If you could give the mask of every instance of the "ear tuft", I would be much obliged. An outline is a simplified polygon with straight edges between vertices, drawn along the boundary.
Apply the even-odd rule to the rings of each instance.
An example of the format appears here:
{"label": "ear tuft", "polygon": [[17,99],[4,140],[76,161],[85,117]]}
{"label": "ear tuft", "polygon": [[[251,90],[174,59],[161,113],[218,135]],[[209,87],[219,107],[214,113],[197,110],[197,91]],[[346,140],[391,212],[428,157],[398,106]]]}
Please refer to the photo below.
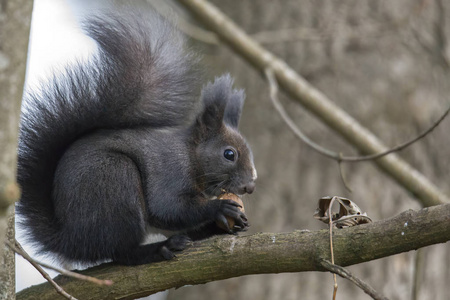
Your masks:
{"label": "ear tuft", "polygon": [[203,89],[201,94],[202,102],[204,106],[204,109],[198,120],[201,125],[209,131],[218,130],[224,122],[228,125],[237,128],[238,125],[244,99],[245,98],[243,90],[232,90],[233,80],[228,73],[219,77],[216,77],[213,83],[208,83]]}
{"label": "ear tuft", "polygon": [[220,77],[216,77],[213,83],[209,82],[203,89],[201,95],[204,106],[205,112],[208,110],[213,110],[217,112],[222,114],[220,119],[222,119],[224,111],[231,93],[232,89],[233,80],[228,73]]}
{"label": "ear tuft", "polygon": [[245,94],[244,90],[240,89],[242,90],[233,90],[231,95],[226,106],[225,111],[224,118],[224,122],[228,125],[237,129],[239,124],[239,122],[241,115],[243,106],[245,99]]}

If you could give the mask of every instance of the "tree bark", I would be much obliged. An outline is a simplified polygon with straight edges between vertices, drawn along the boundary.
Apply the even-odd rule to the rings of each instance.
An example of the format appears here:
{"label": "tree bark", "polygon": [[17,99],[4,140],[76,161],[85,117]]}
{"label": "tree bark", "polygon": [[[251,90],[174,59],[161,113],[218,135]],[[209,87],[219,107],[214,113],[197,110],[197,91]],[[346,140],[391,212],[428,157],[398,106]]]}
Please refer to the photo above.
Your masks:
{"label": "tree bark", "polygon": [[17,147],[18,131],[21,101],[25,74],[32,6],[32,0],[0,0],[0,128],[0,262],[0,299],[14,299],[15,282],[14,277],[14,253],[4,245],[5,237],[12,242],[14,241],[14,202],[18,200],[20,195],[19,189],[16,183]]}
{"label": "tree bark", "polygon": [[[195,243],[171,261],[133,267],[128,267],[106,264],[80,272],[97,278],[113,280],[114,284],[108,288],[70,278],[59,276],[55,280],[70,294],[80,299],[133,299],[171,288],[205,283],[218,280],[252,274],[317,271],[326,271],[321,265],[321,261],[330,259],[329,230],[309,231],[298,230],[290,233],[261,233],[248,236],[236,236],[218,237]],[[389,219],[376,222],[371,224],[333,230],[333,241],[335,264],[345,266],[361,263],[439,243],[444,243],[450,240],[450,203],[414,211],[409,210]],[[49,283],[31,287],[18,293],[18,299],[28,300],[35,299],[54,299],[57,295]]]}

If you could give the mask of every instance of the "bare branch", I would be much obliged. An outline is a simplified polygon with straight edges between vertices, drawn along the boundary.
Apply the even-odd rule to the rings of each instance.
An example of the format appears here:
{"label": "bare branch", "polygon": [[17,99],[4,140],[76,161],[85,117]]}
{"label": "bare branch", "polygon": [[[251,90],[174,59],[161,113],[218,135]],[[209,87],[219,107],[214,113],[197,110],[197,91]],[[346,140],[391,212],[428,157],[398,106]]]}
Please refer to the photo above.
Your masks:
{"label": "bare branch", "polygon": [[220,40],[215,33],[204,29],[189,22],[184,17],[177,13],[176,21],[171,17],[172,11],[171,12],[170,2],[164,1],[160,1],[156,2],[147,0],[146,2],[159,14],[170,21],[176,24],[176,28],[188,36],[194,39],[204,43],[217,45],[220,44]]}
{"label": "bare branch", "polygon": [[416,300],[420,299],[419,294],[420,287],[423,282],[422,279],[422,273],[424,272],[425,258],[425,254],[424,253],[425,249],[418,249],[415,256],[414,271],[413,283],[412,290],[412,295],[411,300]]}
{"label": "bare branch", "polygon": [[54,281],[50,276],[39,264],[35,262],[21,246],[16,240],[16,245],[13,245],[7,241],[6,240],[6,245],[15,252],[19,254],[31,264],[35,267],[35,269],[39,271],[44,278],[51,284],[56,291],[57,293],[70,300],[76,300],[78,299],[74,297],[69,294]]}
{"label": "bare branch", "polygon": [[33,1],[27,0],[1,0],[0,5],[0,122],[0,262],[0,299],[13,299],[15,291],[15,257],[13,252],[4,245],[4,240],[13,241],[15,233],[14,218],[14,202],[20,199],[20,190],[16,184],[17,148],[21,102],[25,76],[30,28]]}
{"label": "bare branch", "polygon": [[[388,149],[377,137],[329,99],[321,92],[315,88],[280,59],[265,49],[251,38],[216,7],[204,0],[177,0],[194,14],[219,36],[222,41],[227,44],[250,63],[258,70],[263,72],[268,68],[272,69],[277,80],[282,88],[291,95],[293,99],[299,102],[318,117],[331,128],[340,134],[363,153],[368,154],[383,152]],[[377,165],[400,184],[417,197],[424,206],[430,206],[450,202],[449,198],[422,174],[396,155],[392,154],[381,158],[374,161]]]}
{"label": "bare branch", "polygon": [[321,263],[322,266],[331,272],[351,281],[353,283],[363,290],[366,294],[370,295],[373,299],[378,300],[387,300],[389,299],[380,294],[369,285],[360,279],[355,276],[349,271],[344,268],[329,262],[328,260],[323,260]]}
{"label": "bare branch", "polygon": [[[314,271],[326,271],[320,262],[330,259],[329,234],[328,230],[312,231],[296,231],[289,233],[261,233],[249,236],[236,236],[218,237],[193,243],[191,247],[177,255],[176,259],[164,262],[138,266],[132,268],[112,264],[108,264],[82,271],[80,273],[102,279],[108,278],[117,283],[108,287],[95,285],[70,278],[59,276],[54,280],[68,292],[82,299],[130,299],[134,297],[141,297],[174,287],[199,284],[234,277],[251,274]],[[410,210],[392,218],[368,224],[333,230],[333,246],[335,263],[341,266],[352,265],[416,249],[438,243],[450,241],[450,203],[414,211]],[[49,284],[45,283],[25,290],[17,294],[18,299],[32,299],[39,292],[40,300],[54,299],[56,293]]]}
{"label": "bare branch", "polygon": [[[53,266],[42,262],[40,262],[32,258],[23,248],[17,240],[15,240],[15,245],[16,245],[12,250],[23,257],[27,260],[30,261],[30,259],[37,264],[43,267],[57,272],[63,275],[81,280],[87,281],[95,284],[108,286],[113,284],[114,283],[110,280],[100,280],[94,277],[87,276],[74,272],[64,269]],[[23,255],[27,255],[27,259],[25,256]]]}
{"label": "bare branch", "polygon": [[342,161],[340,160],[338,160],[338,166],[341,180],[346,190],[351,193],[353,192],[348,183],[347,184],[347,179],[346,179],[342,165]]}
{"label": "bare branch", "polygon": [[[333,230],[332,210],[332,208],[333,204],[337,197],[333,197],[330,203],[328,212],[329,218],[329,237],[330,243],[331,261],[334,266],[334,259],[333,240],[332,236]],[[336,274],[333,274],[334,283],[333,300],[336,298],[337,289],[338,287],[337,283]]]}
{"label": "bare branch", "polygon": [[313,141],[308,137],[297,127],[293,121],[288,115],[280,103],[278,99],[278,85],[275,78],[273,69],[267,68],[265,70],[265,74],[269,82],[270,92],[270,98],[274,106],[279,114],[295,135],[313,149],[319,153],[330,158],[336,159],[337,161],[342,160],[340,155],[335,152],[325,148],[319,145]]}
{"label": "bare branch", "polygon": [[284,109],[280,103],[277,96],[278,90],[278,86],[272,70],[266,68],[265,73],[269,82],[270,90],[270,96],[272,103],[282,118],[296,136],[317,152],[327,157],[334,159],[339,162],[343,161],[352,162],[356,162],[374,160],[395,152],[401,151],[424,137],[430,133],[445,119],[450,112],[450,105],[441,117],[430,127],[414,138],[408,141],[390,149],[379,153],[363,156],[346,156],[323,147],[314,142],[305,135],[295,124]]}

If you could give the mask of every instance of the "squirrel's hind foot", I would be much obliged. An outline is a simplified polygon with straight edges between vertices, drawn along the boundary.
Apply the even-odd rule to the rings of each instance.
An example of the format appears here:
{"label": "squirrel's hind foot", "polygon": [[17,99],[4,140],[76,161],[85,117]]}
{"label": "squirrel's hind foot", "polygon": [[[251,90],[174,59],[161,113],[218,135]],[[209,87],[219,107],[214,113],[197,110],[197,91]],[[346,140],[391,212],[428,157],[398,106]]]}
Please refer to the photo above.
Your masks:
{"label": "squirrel's hind foot", "polygon": [[169,260],[174,258],[177,256],[172,252],[178,252],[184,250],[192,240],[186,235],[174,235],[166,240],[163,245],[159,248],[160,253],[164,259]]}

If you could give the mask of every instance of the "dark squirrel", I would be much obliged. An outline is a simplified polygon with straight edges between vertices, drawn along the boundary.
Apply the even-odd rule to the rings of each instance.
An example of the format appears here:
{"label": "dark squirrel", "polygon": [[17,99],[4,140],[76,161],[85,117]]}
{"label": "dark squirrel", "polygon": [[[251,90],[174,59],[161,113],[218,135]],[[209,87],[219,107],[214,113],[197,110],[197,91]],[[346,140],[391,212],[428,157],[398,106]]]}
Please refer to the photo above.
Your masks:
{"label": "dark squirrel", "polygon": [[[74,64],[36,91],[27,93],[23,103],[19,144],[18,181],[23,191],[18,210],[30,238],[42,252],[55,254],[64,261],[85,263],[111,260],[122,264],[133,265],[166,260],[174,257],[174,252],[183,250],[190,240],[202,239],[217,234],[234,233],[248,229],[248,219],[234,201],[215,199],[224,191],[239,194],[252,193],[255,187],[256,173],[250,148],[237,129],[244,100],[244,91],[232,89],[233,80],[227,74],[201,88],[198,60],[187,48],[181,35],[164,19],[153,13],[129,11],[88,18],[84,25],[85,31],[98,43],[98,52],[86,63]],[[163,232],[168,236],[167,240],[143,245],[147,232]],[[227,231],[219,228],[215,222],[227,223],[226,216],[235,220],[235,227]]]}

